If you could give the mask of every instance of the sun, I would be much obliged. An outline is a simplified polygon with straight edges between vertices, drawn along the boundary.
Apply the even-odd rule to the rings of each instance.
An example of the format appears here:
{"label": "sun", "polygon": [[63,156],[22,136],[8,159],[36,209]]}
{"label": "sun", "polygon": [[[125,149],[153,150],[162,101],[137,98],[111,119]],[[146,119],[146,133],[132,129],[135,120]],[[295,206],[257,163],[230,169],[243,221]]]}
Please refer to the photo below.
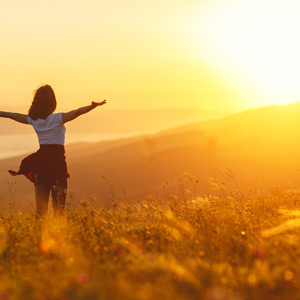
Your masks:
{"label": "sun", "polygon": [[198,35],[196,48],[200,59],[204,60],[226,71],[228,75],[239,85],[244,85],[254,97],[257,105],[284,104],[300,100],[300,41],[298,37],[300,25],[300,1],[287,0],[283,1],[256,0],[252,1],[233,0],[213,5],[199,18],[192,22],[194,34]]}

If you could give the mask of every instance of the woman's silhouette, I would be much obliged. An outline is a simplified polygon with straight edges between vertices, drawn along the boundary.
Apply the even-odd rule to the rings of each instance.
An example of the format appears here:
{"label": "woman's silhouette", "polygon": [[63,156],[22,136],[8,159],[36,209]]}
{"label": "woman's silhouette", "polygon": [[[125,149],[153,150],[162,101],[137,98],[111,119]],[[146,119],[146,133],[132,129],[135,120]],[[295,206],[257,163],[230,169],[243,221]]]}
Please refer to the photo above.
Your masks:
{"label": "woman's silhouette", "polygon": [[44,85],[37,89],[34,95],[33,101],[28,113],[28,115],[8,112],[0,112],[0,117],[9,118],[21,123],[32,125],[37,134],[40,146],[39,150],[23,159],[18,172],[9,170],[9,173],[14,176],[22,174],[26,176],[30,181],[34,183],[36,200],[36,213],[38,217],[47,214],[50,191],[52,195],[54,214],[59,214],[64,211],[67,189],[67,179],[70,175],[68,174],[64,148],[65,138],[65,123],[73,120],[79,116],[88,112],[97,107],[106,103],[106,100],[99,102],[93,102],[89,105],[66,113],[53,113],[56,108],[56,98],[53,89],[48,85]]}

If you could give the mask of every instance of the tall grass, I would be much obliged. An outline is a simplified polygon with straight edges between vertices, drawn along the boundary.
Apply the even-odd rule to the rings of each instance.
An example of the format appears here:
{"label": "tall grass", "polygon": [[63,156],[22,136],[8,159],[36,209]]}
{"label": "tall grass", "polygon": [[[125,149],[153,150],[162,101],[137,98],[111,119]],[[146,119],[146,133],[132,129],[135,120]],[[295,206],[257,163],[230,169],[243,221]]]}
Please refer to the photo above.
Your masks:
{"label": "tall grass", "polygon": [[[62,218],[54,218],[50,215],[38,221],[31,215],[25,214],[14,208],[1,213],[0,222],[0,299],[126,299],[202,299],[206,300],[281,299],[298,299],[300,288],[300,192],[296,190],[285,192],[274,189],[267,193],[250,188],[244,194],[234,188],[230,191],[220,182],[213,181],[214,195],[196,195],[195,189],[190,190],[181,186],[175,195],[173,189],[166,189],[163,199],[156,199],[154,195],[149,195],[137,203],[116,203],[110,208],[104,208],[99,205],[95,206],[83,200],[80,208],[70,210]],[[191,178],[191,187],[195,187],[195,181]]]}

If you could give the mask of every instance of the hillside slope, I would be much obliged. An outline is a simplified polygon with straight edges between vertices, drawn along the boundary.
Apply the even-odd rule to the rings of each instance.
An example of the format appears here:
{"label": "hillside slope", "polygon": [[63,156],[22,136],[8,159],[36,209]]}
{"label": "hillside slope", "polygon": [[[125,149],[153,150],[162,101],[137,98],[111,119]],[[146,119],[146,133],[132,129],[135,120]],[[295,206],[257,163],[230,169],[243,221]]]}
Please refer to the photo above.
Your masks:
{"label": "hillside slope", "polygon": [[[102,202],[108,202],[112,191],[110,186],[113,186],[115,196],[122,201],[139,197],[148,193],[163,193],[163,186],[175,186],[178,177],[187,172],[199,178],[198,192],[206,192],[209,187],[209,177],[219,178],[227,184],[234,183],[235,187],[242,189],[248,185],[261,185],[266,188],[277,186],[285,188],[292,185],[297,187],[299,179],[300,157],[300,103],[296,103],[285,106],[274,106],[248,111],[221,119],[191,124],[168,130],[152,135],[138,136],[133,138],[90,144],[82,144],[70,145],[66,149],[70,174],[69,187],[70,195],[76,198],[89,197],[95,192]],[[0,182],[2,186],[2,197],[7,198],[19,194],[33,199],[33,187],[23,178],[12,178],[4,171],[8,168],[17,168],[20,158],[1,161]],[[17,184],[6,184],[13,181]]]}

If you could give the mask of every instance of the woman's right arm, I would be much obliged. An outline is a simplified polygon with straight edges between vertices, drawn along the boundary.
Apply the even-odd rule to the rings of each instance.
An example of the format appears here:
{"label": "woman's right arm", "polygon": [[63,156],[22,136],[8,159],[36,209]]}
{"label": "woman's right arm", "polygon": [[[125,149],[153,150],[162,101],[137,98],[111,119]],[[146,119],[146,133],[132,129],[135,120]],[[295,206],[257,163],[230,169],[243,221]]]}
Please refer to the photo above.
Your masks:
{"label": "woman's right arm", "polygon": [[0,117],[7,118],[9,118],[20,123],[27,124],[29,124],[27,120],[27,118],[28,116],[24,114],[16,113],[6,112],[0,111]]}

